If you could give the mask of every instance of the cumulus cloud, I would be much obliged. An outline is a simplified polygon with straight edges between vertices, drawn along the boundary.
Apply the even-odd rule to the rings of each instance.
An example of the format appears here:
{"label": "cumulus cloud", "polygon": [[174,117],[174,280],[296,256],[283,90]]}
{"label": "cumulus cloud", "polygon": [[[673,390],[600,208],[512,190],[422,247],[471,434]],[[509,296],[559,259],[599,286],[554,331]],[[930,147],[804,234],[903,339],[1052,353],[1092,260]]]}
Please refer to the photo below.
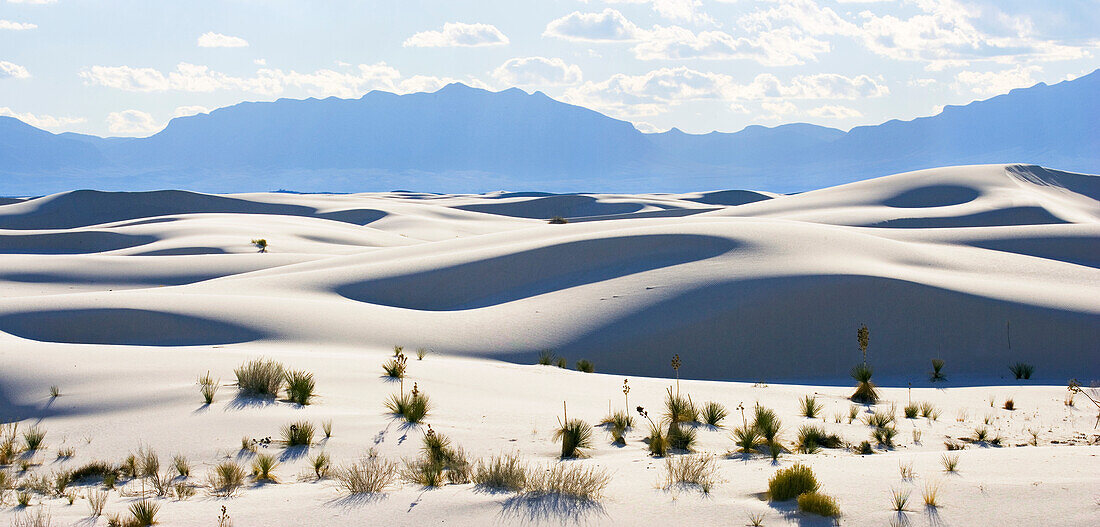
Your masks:
{"label": "cumulus cloud", "polygon": [[957,73],[955,77],[955,88],[961,92],[968,92],[982,96],[990,96],[1005,93],[1015,88],[1030,87],[1038,82],[1031,75],[1038,72],[1043,68],[1033,65],[1029,66],[1017,65],[1015,68],[998,71],[983,72],[965,71]]}
{"label": "cumulus cloud", "polygon": [[0,19],[0,30],[13,30],[17,31],[34,29],[38,27],[36,24],[30,23],[23,23]]}
{"label": "cumulus cloud", "polygon": [[809,115],[825,119],[845,119],[861,117],[862,113],[853,108],[837,105],[825,105],[811,109],[806,112]]}
{"label": "cumulus cloud", "polygon": [[572,41],[599,42],[630,41],[638,39],[645,32],[627,19],[618,11],[607,7],[601,13],[583,13],[576,11],[565,16],[551,21],[544,30],[543,36],[559,38]]}
{"label": "cumulus cloud", "polygon": [[532,57],[519,57],[510,59],[494,70],[491,75],[498,83],[508,86],[538,86],[571,85],[580,82],[582,78],[582,72],[578,66],[565,63],[561,58]]}
{"label": "cumulus cloud", "polygon": [[714,18],[701,11],[702,4],[701,0],[606,0],[606,3],[617,4],[647,4],[651,6],[652,10],[662,17],[671,20],[681,22],[715,24]]}
{"label": "cumulus cloud", "polygon": [[85,118],[61,117],[57,117],[49,115],[43,115],[26,112],[22,113],[16,112],[8,107],[0,107],[0,116],[13,117],[35,127],[52,131],[58,131],[68,126],[85,122]]}
{"label": "cumulus cloud", "polygon": [[426,31],[417,33],[410,37],[403,43],[403,47],[471,47],[508,44],[509,40],[502,32],[493,25],[480,23],[471,24],[454,22],[444,23],[443,29],[439,31]]}
{"label": "cumulus cloud", "polygon": [[705,31],[697,33],[678,26],[665,27],[655,26],[652,30],[641,33],[644,37],[633,49],[636,57],[643,60],[712,59],[716,60],[745,59],[754,60],[765,66],[783,66],[804,64],[807,60],[816,60],[817,55],[830,51],[830,46],[827,42],[800,34],[787,27],[760,33],[750,37],[736,37],[721,31]]}
{"label": "cumulus cloud", "polygon": [[173,118],[189,116],[206,113],[210,111],[207,107],[196,105],[190,106],[181,106],[176,108],[173,115]]}
{"label": "cumulus cloud", "polygon": [[765,102],[761,104],[761,107],[766,113],[758,117],[761,119],[766,120],[778,120],[787,115],[797,113],[798,109],[792,102],[786,101],[782,101],[780,102]]}
{"label": "cumulus cloud", "polygon": [[245,39],[238,37],[211,32],[207,32],[198,37],[197,42],[197,46],[210,48],[219,47],[247,47],[249,44]]}
{"label": "cumulus cloud", "polygon": [[25,67],[6,61],[0,61],[0,79],[7,78],[25,79],[31,76]]}
{"label": "cumulus cloud", "polygon": [[149,113],[131,109],[118,112],[112,112],[107,116],[108,130],[112,133],[130,135],[138,135],[149,134],[159,130],[161,127]]}

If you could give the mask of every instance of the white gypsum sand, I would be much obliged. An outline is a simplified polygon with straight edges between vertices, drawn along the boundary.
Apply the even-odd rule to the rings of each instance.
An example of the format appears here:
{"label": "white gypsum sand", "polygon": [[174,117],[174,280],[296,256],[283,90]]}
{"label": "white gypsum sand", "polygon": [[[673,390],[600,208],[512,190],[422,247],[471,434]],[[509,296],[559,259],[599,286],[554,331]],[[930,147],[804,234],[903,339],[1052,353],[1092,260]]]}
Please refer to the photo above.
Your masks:
{"label": "white gypsum sand", "polygon": [[[188,482],[199,486],[220,461],[237,460],[247,471],[258,454],[275,455],[277,483],[247,481],[235,498],[214,498],[202,487],[188,500],[155,498],[163,525],[215,525],[223,505],[236,525],[489,524],[537,523],[737,525],[762,512],[765,525],[832,523],[761,498],[776,470],[799,462],[811,467],[850,525],[941,522],[948,525],[1087,524],[1095,517],[1099,466],[1095,407],[1081,394],[1066,406],[1066,380],[1100,378],[1095,342],[1100,341],[1100,178],[1027,166],[987,165],[918,171],[790,196],[745,192],[633,195],[443,195],[404,193],[337,195],[72,192],[0,205],[0,418],[26,429],[45,429],[44,447],[1,468],[17,486],[98,460],[117,464],[141,446],[159,453],[162,471],[181,453],[194,464]],[[472,460],[514,452],[538,471],[559,463],[606,470],[611,479],[598,502],[526,497],[454,483],[431,490],[400,480],[380,495],[348,497],[334,479],[311,478],[310,456],[324,451],[336,468],[354,462],[370,450],[395,463],[418,456],[428,423]],[[716,400],[729,411],[722,428],[696,427],[696,452],[718,456],[716,482],[708,496],[691,487],[663,488],[665,462],[647,452],[648,424],[623,399],[622,380],[629,377],[629,402],[660,418],[666,389],[677,385],[669,362],[681,356],[679,390],[699,405]],[[233,368],[262,356],[314,373],[317,397],[309,406],[237,395]],[[863,457],[844,448],[794,453],[799,427],[813,423],[855,445],[872,437],[863,417],[895,407],[896,446]],[[630,411],[636,424],[620,447],[598,426],[585,458],[559,462],[560,443],[553,440],[565,401],[569,415],[595,426],[611,409]],[[4,522],[45,507],[56,525],[89,524],[87,495],[101,484],[86,481],[69,487],[79,498],[32,492],[27,510],[8,492],[0,511]],[[757,403],[775,410],[783,423],[781,457],[736,455],[731,432]],[[382,373],[394,345],[402,345],[408,358],[404,390],[426,392],[433,405],[422,425],[408,425],[385,410],[384,401],[402,388]],[[847,371],[862,359],[855,337],[861,323],[870,329],[869,357],[882,401],[847,422],[853,385]],[[124,476],[110,493],[104,512],[127,516],[144,483]],[[301,419],[313,423],[317,434],[309,449],[281,447],[280,428]],[[204,405],[196,379],[208,372],[221,385],[210,406]],[[908,401],[933,404],[939,419],[904,417]],[[800,417],[799,399],[813,394],[823,407],[817,419]],[[568,360],[570,369],[533,365],[545,348]],[[891,511],[891,489],[912,491],[906,513]],[[938,509],[927,509],[920,498],[926,484],[939,485]],[[1033,378],[1017,381],[1008,368],[1017,362],[1035,365]],[[254,454],[241,450],[241,437],[274,439]],[[932,358],[944,359],[946,382],[929,383]],[[571,370],[578,358],[594,361],[596,375]],[[959,455],[957,472],[945,473],[942,455]],[[910,464],[915,477],[903,480],[898,466]],[[269,243],[262,255],[250,242],[261,237]],[[986,443],[971,440],[979,428],[990,434]],[[321,423],[331,420],[333,436],[325,439]],[[565,226],[547,223],[555,215],[571,219]],[[967,448],[946,453],[945,440]],[[433,350],[417,361],[418,346]]]}

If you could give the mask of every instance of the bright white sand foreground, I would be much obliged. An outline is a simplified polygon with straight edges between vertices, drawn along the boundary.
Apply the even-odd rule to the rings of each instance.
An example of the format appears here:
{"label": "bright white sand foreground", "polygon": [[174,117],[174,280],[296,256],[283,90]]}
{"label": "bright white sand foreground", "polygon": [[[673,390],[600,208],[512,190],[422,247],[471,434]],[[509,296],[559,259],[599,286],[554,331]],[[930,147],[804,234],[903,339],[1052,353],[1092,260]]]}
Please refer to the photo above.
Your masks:
{"label": "bright white sand foreground", "polygon": [[[842,525],[1087,525],[1100,515],[1100,463],[1095,408],[1081,393],[1067,406],[1066,381],[1100,379],[1100,178],[1027,166],[995,165],[920,171],[792,196],[730,191],[682,195],[544,195],[528,193],[452,196],[407,193],[332,195],[72,192],[0,206],[0,422],[19,422],[16,447],[33,426],[47,432],[42,447],[0,468],[18,488],[101,459],[117,464],[141,446],[158,452],[164,470],[179,453],[193,464],[187,484],[201,486],[215,465],[232,459],[248,469],[261,453],[275,455],[277,483],[248,481],[234,498],[213,497],[203,487],[187,500],[153,497],[164,525],[216,525],[223,505],[235,525],[490,524],[544,523],[740,525],[763,513],[763,525],[829,525],[832,520],[797,512],[795,502],[769,502],[763,494],[774,472],[800,462],[812,468],[825,493],[836,498]],[[516,452],[537,471],[557,464],[603,469],[611,477],[598,502],[532,497],[464,483],[431,488],[397,479],[384,493],[348,496],[335,478],[313,478],[309,459],[324,451],[339,468],[374,450],[389,461],[417,457],[428,423],[472,460]],[[665,460],[648,454],[648,424],[639,416],[620,447],[601,426],[582,459],[559,461],[560,443],[553,436],[566,401],[569,415],[594,425],[612,410],[624,410],[623,378],[630,378],[629,406],[644,406],[657,421],[671,380],[673,353],[682,357],[681,379],[678,389],[697,403],[718,401],[731,412],[719,428],[695,424],[695,452],[716,457],[716,482],[707,494],[692,486],[664,487]],[[55,525],[106,525],[111,512],[127,517],[142,490],[142,479],[121,477],[100,518],[89,517],[89,500],[99,481],[76,482],[62,492],[28,493],[28,508],[9,490],[0,509],[1,522],[47,509]],[[314,373],[317,397],[308,405],[238,396],[233,368],[259,356]],[[888,412],[895,404],[896,445],[866,456],[841,448],[796,453],[799,427],[815,423],[853,446],[871,438],[870,411]],[[396,343],[409,355],[405,392],[415,384],[433,403],[423,425],[408,425],[382,406],[399,388],[380,368]],[[742,425],[741,404],[751,425],[754,404],[774,409],[782,422],[780,457],[739,455],[730,431]],[[868,355],[882,399],[849,422],[850,368],[862,359],[854,336],[861,323],[871,328]],[[311,447],[287,449],[279,443],[281,426],[307,419],[319,429]],[[532,364],[543,349],[595,363],[596,375]],[[195,379],[208,371],[221,383],[213,404],[204,405]],[[904,417],[908,401],[931,403],[939,417]],[[945,441],[962,444],[956,472],[944,472]],[[814,420],[800,415],[799,399],[810,394],[824,407]],[[240,449],[242,436],[275,439],[255,454]],[[1015,380],[1007,367],[1019,361],[1036,367],[1031,380]],[[946,382],[929,383],[932,358],[944,359]],[[920,494],[929,485],[939,485],[938,508],[926,508]],[[892,511],[891,491],[912,492],[904,512]],[[259,255],[249,240],[267,239],[270,251]],[[332,420],[333,436],[323,439],[321,423]],[[567,225],[547,224],[554,215],[571,219]],[[417,361],[418,346],[433,351]]]}

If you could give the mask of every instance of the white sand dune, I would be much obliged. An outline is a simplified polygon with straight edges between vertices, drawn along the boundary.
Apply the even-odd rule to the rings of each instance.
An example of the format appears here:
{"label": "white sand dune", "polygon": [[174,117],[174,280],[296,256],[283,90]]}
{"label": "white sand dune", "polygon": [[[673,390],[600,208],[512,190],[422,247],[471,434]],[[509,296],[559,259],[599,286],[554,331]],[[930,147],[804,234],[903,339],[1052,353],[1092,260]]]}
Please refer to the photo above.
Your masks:
{"label": "white sand dune", "polygon": [[[862,458],[844,452],[784,457],[813,464],[853,525],[881,524],[897,517],[886,508],[890,485],[897,486],[897,462],[913,460],[923,478],[934,476],[944,438],[968,434],[988,413],[1011,445],[1026,442],[1028,428],[1042,428],[1046,447],[966,450],[963,476],[946,481],[944,523],[993,526],[1006,508],[1027,525],[1055,516],[1080,525],[1095,516],[1097,447],[1051,446],[1050,440],[1081,442],[1094,416],[1088,407],[1062,405],[1066,379],[1100,379],[1100,177],[1020,165],[986,165],[917,171],[790,196],[742,191],[632,195],[557,195],[533,192],[451,195],[403,192],[339,195],[72,192],[0,204],[0,418],[48,427],[52,446],[73,445],[79,455],[72,461],[45,460],[44,471],[100,457],[119,458],[140,443],[181,452],[206,465],[235,452],[241,434],[263,438],[293,418],[334,419],[338,435],[318,447],[347,460],[373,445],[389,457],[415,455],[423,429],[401,427],[382,412],[382,401],[396,386],[379,378],[381,360],[395,344],[433,349],[428,359],[412,362],[412,378],[438,402],[429,422],[477,457],[512,450],[549,463],[556,449],[549,436],[564,398],[576,414],[594,422],[606,412],[609,399],[621,406],[621,377],[631,377],[631,399],[656,411],[670,375],[669,358],[681,354],[683,385],[698,400],[717,400],[730,407],[756,401],[777,408],[794,430],[797,396],[817,392],[826,404],[828,426],[855,443],[867,437],[865,425],[832,423],[833,412],[847,412],[848,370],[861,359],[854,333],[861,323],[871,328],[869,358],[889,400],[904,404],[910,382],[914,400],[932,400],[946,412],[939,422],[903,423],[926,436],[885,455]],[[462,525],[573,522],[619,525],[649,521],[738,524],[747,512],[770,512],[772,524],[818,524],[755,498],[775,468],[769,460],[723,460],[724,482],[711,498],[653,489],[662,462],[646,457],[639,430],[622,449],[599,439],[589,463],[616,471],[605,505],[581,508],[522,502],[456,485],[429,492],[406,486],[379,500],[342,499],[329,483],[291,484],[306,460],[284,452],[284,485],[261,485],[230,501],[207,498],[164,503],[165,524],[209,523],[227,503],[237,525],[361,524],[365,521],[412,525],[441,520]],[[194,377],[209,370],[226,383],[237,363],[262,354],[317,373],[320,401],[308,407],[234,399],[228,386],[213,407],[200,407]],[[599,376],[529,365],[543,349],[595,363]],[[720,453],[733,448],[727,432],[700,430],[701,450]],[[1030,387],[1011,380],[1008,365],[1021,360],[1037,367]],[[932,357],[945,359],[950,382],[937,388],[926,380]],[[55,517],[76,523],[83,513],[57,499],[48,502]],[[1016,399],[1020,412],[990,409],[988,397]],[[266,238],[271,251],[260,255],[249,241]],[[62,387],[62,398],[45,399],[51,384]],[[564,226],[546,222],[555,215],[570,218]],[[848,481],[865,479],[868,493]]]}

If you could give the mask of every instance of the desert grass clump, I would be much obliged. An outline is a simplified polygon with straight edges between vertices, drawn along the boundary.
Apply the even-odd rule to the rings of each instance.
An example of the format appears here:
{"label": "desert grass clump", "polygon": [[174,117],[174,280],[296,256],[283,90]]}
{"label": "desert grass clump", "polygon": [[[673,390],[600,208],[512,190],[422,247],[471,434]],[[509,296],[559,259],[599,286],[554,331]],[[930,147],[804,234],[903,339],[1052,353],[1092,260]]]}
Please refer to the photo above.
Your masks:
{"label": "desert grass clump", "polygon": [[914,473],[913,462],[905,463],[899,462],[899,471],[900,477],[904,480],[910,480],[914,478]]}
{"label": "desert grass clump", "polygon": [[938,497],[941,484],[938,482],[932,482],[930,481],[925,483],[921,493],[924,505],[928,508],[937,508],[939,505]]}
{"label": "desert grass clump", "polygon": [[558,496],[580,501],[594,502],[600,499],[605,488],[610,481],[610,476],[605,470],[594,467],[587,467],[574,463],[557,463],[547,470],[537,470],[529,473],[524,491],[527,496],[534,498],[546,496]]}
{"label": "desert grass clump", "polygon": [[694,405],[689,396],[685,397],[677,393],[673,393],[672,389],[668,388],[666,393],[664,419],[671,423],[692,422],[698,421],[698,410]]}
{"label": "desert grass clump", "polygon": [[945,472],[956,472],[959,461],[959,455],[949,455],[945,454],[941,456],[941,464],[943,467]]}
{"label": "desert grass clump", "polygon": [[276,397],[280,391],[285,380],[285,368],[281,363],[268,359],[256,359],[243,364],[234,370],[237,380],[238,389],[245,394],[263,397]]}
{"label": "desert grass clump", "polygon": [[869,426],[876,428],[883,428],[892,426],[895,422],[895,417],[892,412],[880,411],[876,411],[864,418],[864,423]]}
{"label": "desert grass clump", "polygon": [[278,483],[273,471],[279,464],[275,457],[269,454],[260,454],[253,460],[252,467],[252,476],[257,482],[264,481],[272,483]]}
{"label": "desert grass clump", "polygon": [[555,363],[555,365],[559,368],[563,369],[567,369],[568,365],[568,362],[566,358],[562,357],[557,357]]}
{"label": "desert grass clump", "polygon": [[227,460],[215,466],[212,472],[208,474],[207,485],[209,487],[211,494],[217,497],[229,497],[235,494],[244,483],[245,475],[245,470],[236,462]]}
{"label": "desert grass clump", "polygon": [[56,458],[59,460],[67,459],[71,458],[75,456],[75,448],[71,447],[63,447],[59,448],[56,454]]}
{"label": "desert grass clump", "polygon": [[431,351],[424,347],[418,347],[415,352],[417,357],[417,360],[423,360],[423,359],[426,355],[430,353],[430,352]]}
{"label": "desert grass clump", "polygon": [[943,359],[931,359],[933,370],[930,376],[930,382],[938,382],[947,380],[942,371],[945,363]]}
{"label": "desert grass clump", "polygon": [[184,501],[194,496],[196,492],[195,486],[183,481],[172,484],[172,491],[177,501]]}
{"label": "desert grass clump", "polygon": [[301,420],[281,427],[281,433],[284,444],[288,447],[303,446],[309,446],[313,441],[315,429],[312,423],[305,420]]}
{"label": "desert grass clump", "polygon": [[521,492],[526,487],[529,470],[528,466],[522,462],[517,453],[495,456],[486,461],[478,461],[472,477],[473,482],[480,487],[496,491]]}
{"label": "desert grass clump", "polygon": [[741,427],[736,427],[733,432],[733,437],[738,448],[737,452],[744,454],[752,454],[760,444],[762,437],[754,426],[743,426]]}
{"label": "desert grass clump", "polygon": [[1014,400],[1011,398],[1009,398],[1004,401],[1003,408],[1006,410],[1012,411],[1015,410]]}
{"label": "desert grass clump", "polygon": [[191,466],[187,458],[181,454],[178,454],[173,457],[173,465],[179,477],[186,478],[190,476]]}
{"label": "desert grass clump", "polygon": [[674,486],[695,486],[704,494],[709,494],[718,481],[718,469],[716,459],[709,455],[700,454],[696,455],[670,457],[665,459],[664,488],[668,489]]}
{"label": "desert grass clump", "polygon": [[936,412],[936,407],[932,403],[928,402],[920,402],[919,405],[920,413],[921,417],[930,418],[932,414]]}
{"label": "desert grass clump", "polygon": [[313,470],[315,475],[318,480],[326,478],[328,476],[331,465],[330,457],[324,452],[319,453],[309,457],[309,463]]}
{"label": "desert grass clump", "polygon": [[670,423],[666,437],[669,448],[675,449],[687,452],[693,451],[697,438],[696,433],[694,429],[683,426],[679,423]]}
{"label": "desert grass clump", "polygon": [[20,507],[25,508],[29,506],[31,498],[31,494],[29,490],[24,490],[17,491],[16,496],[17,505]]}
{"label": "desert grass clump", "polygon": [[910,490],[895,489],[891,488],[891,509],[899,513],[905,511],[911,494]]}
{"label": "desert grass clump", "polygon": [[220,379],[216,380],[213,379],[209,371],[203,376],[199,377],[197,382],[199,386],[200,393],[203,397],[205,404],[209,405],[213,403],[214,397],[220,386]]}
{"label": "desert grass clump", "polygon": [[101,516],[109,495],[107,491],[95,489],[88,492],[86,496],[89,502],[90,514],[93,518],[97,518]]}
{"label": "desert grass clump", "polygon": [[954,440],[948,440],[944,442],[946,450],[950,451],[954,451],[963,450],[966,448],[964,444]]}
{"label": "desert grass clump", "polygon": [[353,464],[341,467],[336,472],[336,477],[344,491],[350,495],[373,494],[382,492],[393,484],[397,476],[397,464],[375,455],[368,455],[367,457]]}
{"label": "desert grass clump", "polygon": [[30,452],[36,451],[43,447],[46,431],[36,425],[25,431],[23,435],[25,451]]}
{"label": "desert grass clump", "polygon": [[807,395],[800,400],[800,414],[807,418],[816,418],[821,413],[822,407],[815,397]]}
{"label": "desert grass clump", "polygon": [[11,527],[51,527],[52,523],[52,518],[48,511],[41,507],[34,512],[26,511],[21,515],[15,516],[12,520]]}
{"label": "desert grass clump", "polygon": [[322,421],[322,430],[324,435],[326,439],[331,437],[332,433],[333,421],[329,419]]}
{"label": "desert grass clump", "polygon": [[976,427],[972,436],[971,440],[975,442],[983,443],[987,442],[990,438],[989,431],[986,427],[982,426],[983,427]]}
{"label": "desert grass clump", "polygon": [[771,444],[776,443],[782,428],[782,423],[774,411],[768,408],[757,405],[755,408],[754,420],[752,426],[767,444]]}
{"label": "desert grass clump", "polygon": [[592,427],[582,420],[578,419],[570,419],[563,424],[555,431],[554,438],[555,441],[559,440],[562,442],[561,453],[561,458],[565,459],[579,456],[582,449],[586,449],[592,447]]}
{"label": "desert grass clump", "polygon": [[308,405],[314,396],[315,384],[314,378],[312,373],[302,370],[286,371],[284,375],[285,379],[287,398],[291,401],[300,405]]}
{"label": "desert grass clump", "polygon": [[849,406],[848,418],[847,423],[850,424],[857,418],[860,411],[859,407],[851,403]]}
{"label": "desert grass clump", "polygon": [[649,452],[658,457],[663,457],[667,455],[669,445],[667,437],[659,427],[651,423],[650,428],[650,432],[647,438]]}
{"label": "desert grass clump", "polygon": [[59,387],[56,385],[52,385],[49,390],[50,396],[52,398],[56,398],[62,395]]}
{"label": "desert grass clump", "polygon": [[257,248],[260,253],[267,253],[268,244],[267,240],[262,238],[252,239],[250,243]]}
{"label": "desert grass clump", "polygon": [[580,359],[576,361],[575,366],[576,370],[581,372],[588,373],[594,373],[594,364],[590,360],[584,359]]}
{"label": "desert grass clump", "polygon": [[144,499],[130,505],[131,521],[129,525],[146,526],[150,526],[157,523],[156,516],[160,510],[160,505],[154,502]]}
{"label": "desert grass clump", "polygon": [[408,423],[420,423],[428,413],[430,409],[430,403],[427,395],[414,388],[414,390],[408,394],[393,394],[385,404],[386,408],[393,414],[402,416]]}
{"label": "desert grass clump", "polygon": [[897,429],[892,426],[885,427],[876,427],[872,432],[872,439],[880,446],[887,448],[893,448],[895,444],[894,440],[898,433]]}
{"label": "desert grass clump", "polygon": [[402,379],[406,376],[407,360],[404,354],[402,354],[399,349],[395,351],[395,355],[382,365],[384,371],[387,376],[394,379]]}
{"label": "desert grass clump", "polygon": [[918,417],[920,409],[918,404],[914,403],[910,403],[905,406],[903,410],[906,419],[915,419]]}
{"label": "desert grass clump", "polygon": [[797,498],[798,509],[802,512],[832,518],[840,515],[840,510],[835,498],[819,492],[814,491],[800,494]]}
{"label": "desert grass clump", "polygon": [[606,426],[612,437],[613,444],[626,445],[625,434],[627,430],[633,427],[633,418],[626,411],[616,411],[603,419],[598,426]]}
{"label": "desert grass clump", "polygon": [[865,363],[853,367],[850,373],[851,377],[857,381],[857,386],[856,390],[850,398],[853,402],[870,405],[877,403],[879,397],[875,386],[871,381],[873,373],[873,368]]}
{"label": "desert grass clump", "polygon": [[549,365],[553,364],[555,358],[555,354],[550,350],[543,350],[539,352],[537,360],[537,364],[542,365]]}
{"label": "desert grass clump", "polygon": [[802,425],[799,430],[797,440],[797,448],[799,452],[811,454],[816,452],[821,448],[839,448],[843,445],[843,441],[837,434],[828,434],[823,427],[814,425]]}
{"label": "desert grass clump", "polygon": [[767,496],[770,501],[788,501],[808,492],[816,492],[820,487],[810,467],[797,463],[790,467],[778,470],[769,480]]}
{"label": "desert grass clump", "polygon": [[1016,380],[1026,380],[1030,379],[1034,371],[1034,366],[1030,364],[1021,362],[1017,362],[1009,366],[1010,371],[1014,374]]}
{"label": "desert grass clump", "polygon": [[703,422],[708,425],[714,427],[721,427],[722,422],[728,415],[727,409],[719,403],[711,401],[703,405],[700,414]]}

